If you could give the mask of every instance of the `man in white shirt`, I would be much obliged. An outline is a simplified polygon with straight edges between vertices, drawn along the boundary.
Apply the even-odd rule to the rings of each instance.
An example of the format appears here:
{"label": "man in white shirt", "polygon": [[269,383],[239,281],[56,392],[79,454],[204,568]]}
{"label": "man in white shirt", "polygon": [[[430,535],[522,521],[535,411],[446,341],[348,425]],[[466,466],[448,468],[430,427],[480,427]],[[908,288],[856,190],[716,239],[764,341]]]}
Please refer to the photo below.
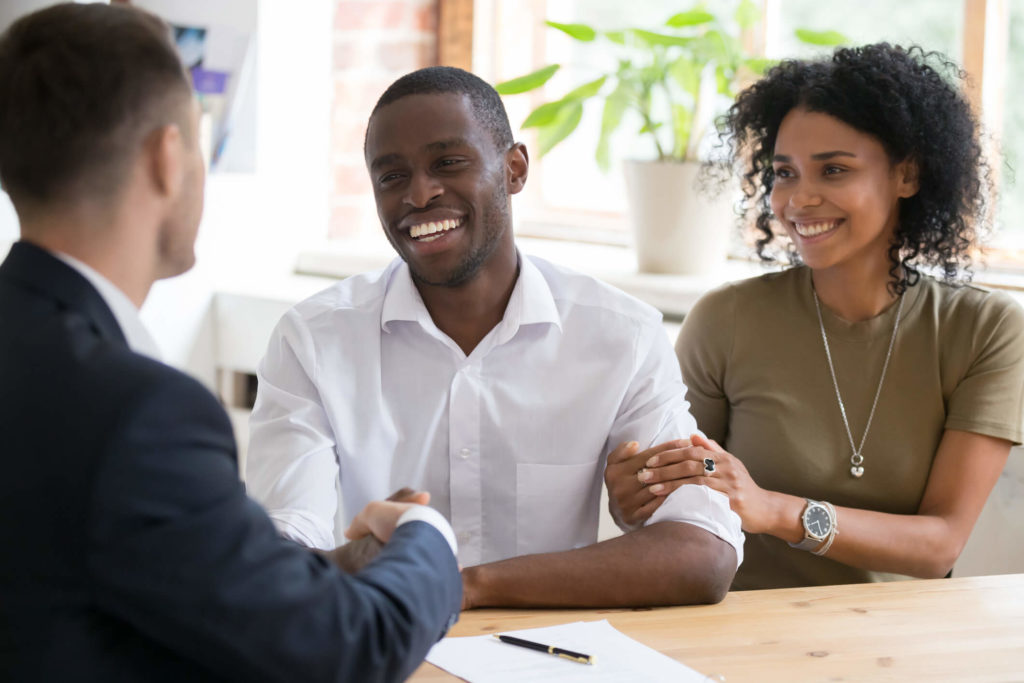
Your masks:
{"label": "man in white shirt", "polygon": [[607,454],[624,441],[648,445],[687,437],[698,429],[689,413],[677,363],[656,310],[595,280],[519,253],[513,239],[510,196],[523,189],[528,169],[527,150],[513,139],[504,106],[492,88],[470,73],[447,67],[431,67],[400,78],[382,96],[369,120],[364,151],[383,228],[399,257],[383,271],[350,278],[297,305],[279,322],[260,368],[258,396],[252,418],[247,484],[284,535],[308,546],[326,548],[334,545],[338,478],[346,521],[368,501],[406,485],[432,493],[432,505],[450,519],[459,539],[465,607],[497,605],[632,605],[710,602],[722,599],[743,554],[740,526],[725,497],[704,487],[683,487],[671,495],[647,526],[596,544],[602,474]]}

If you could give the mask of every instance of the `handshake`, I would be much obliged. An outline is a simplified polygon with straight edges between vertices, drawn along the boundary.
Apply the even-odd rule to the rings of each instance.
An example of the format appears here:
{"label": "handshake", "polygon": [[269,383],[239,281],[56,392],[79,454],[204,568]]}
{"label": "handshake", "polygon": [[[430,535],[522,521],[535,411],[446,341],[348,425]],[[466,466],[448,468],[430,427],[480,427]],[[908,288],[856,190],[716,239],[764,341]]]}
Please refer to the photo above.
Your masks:
{"label": "handshake", "polygon": [[320,551],[324,555],[343,571],[353,574],[359,571],[373,560],[391,537],[401,516],[414,505],[428,505],[430,498],[429,492],[418,492],[406,487],[395,492],[384,501],[372,501],[359,513],[345,532],[345,537],[350,541],[330,551]]}

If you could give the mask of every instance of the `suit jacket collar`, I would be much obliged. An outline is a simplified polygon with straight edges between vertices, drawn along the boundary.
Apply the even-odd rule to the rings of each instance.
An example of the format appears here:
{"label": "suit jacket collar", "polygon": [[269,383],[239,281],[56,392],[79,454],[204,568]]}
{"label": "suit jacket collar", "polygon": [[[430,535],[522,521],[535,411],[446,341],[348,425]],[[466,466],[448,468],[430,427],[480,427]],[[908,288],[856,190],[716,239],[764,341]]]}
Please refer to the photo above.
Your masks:
{"label": "suit jacket collar", "polygon": [[79,273],[44,249],[24,241],[13,244],[7,257],[0,266],[0,278],[22,286],[54,300],[63,308],[78,312],[88,319],[92,326],[101,337],[127,346],[127,341],[112,312],[96,289]]}

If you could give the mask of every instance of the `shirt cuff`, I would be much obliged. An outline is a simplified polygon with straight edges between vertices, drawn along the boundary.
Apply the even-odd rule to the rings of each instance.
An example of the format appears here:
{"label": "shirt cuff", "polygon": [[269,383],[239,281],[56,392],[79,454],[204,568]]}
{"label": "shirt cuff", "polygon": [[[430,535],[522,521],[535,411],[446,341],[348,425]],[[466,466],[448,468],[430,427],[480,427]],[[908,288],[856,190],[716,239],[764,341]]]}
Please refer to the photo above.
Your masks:
{"label": "shirt cuff", "polygon": [[681,486],[671,493],[649,519],[645,522],[644,526],[665,521],[683,522],[699,527],[715,535],[732,546],[736,553],[738,569],[743,559],[744,536],[741,519],[730,507],[728,496],[706,486],[689,484]]}
{"label": "shirt cuff", "polygon": [[400,516],[396,524],[396,528],[408,522],[421,521],[429,524],[438,530],[446,540],[454,556],[458,556],[457,544],[454,532],[449,523],[441,513],[434,509],[424,505],[413,505]]}

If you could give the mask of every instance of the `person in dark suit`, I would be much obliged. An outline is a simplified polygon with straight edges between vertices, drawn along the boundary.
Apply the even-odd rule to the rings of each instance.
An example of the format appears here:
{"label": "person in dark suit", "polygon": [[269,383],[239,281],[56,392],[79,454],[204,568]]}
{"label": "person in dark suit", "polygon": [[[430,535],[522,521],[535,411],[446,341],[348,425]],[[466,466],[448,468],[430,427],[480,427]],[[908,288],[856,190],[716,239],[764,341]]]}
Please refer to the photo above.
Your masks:
{"label": "person in dark suit", "polygon": [[146,355],[154,348],[136,314],[154,281],[190,269],[203,198],[204,169],[198,143],[198,109],[164,23],[145,12],[124,6],[66,4],[23,17],[0,38],[0,179],[18,214],[21,234],[0,269],[0,681],[398,680],[408,676],[457,617],[462,591],[451,529],[439,514],[415,503],[377,501],[365,507],[348,532],[350,538],[377,539],[380,554],[354,575],[339,570],[353,543],[331,553],[313,553],[279,537],[265,512],[247,497],[238,477],[232,433],[224,410],[201,384]]}

